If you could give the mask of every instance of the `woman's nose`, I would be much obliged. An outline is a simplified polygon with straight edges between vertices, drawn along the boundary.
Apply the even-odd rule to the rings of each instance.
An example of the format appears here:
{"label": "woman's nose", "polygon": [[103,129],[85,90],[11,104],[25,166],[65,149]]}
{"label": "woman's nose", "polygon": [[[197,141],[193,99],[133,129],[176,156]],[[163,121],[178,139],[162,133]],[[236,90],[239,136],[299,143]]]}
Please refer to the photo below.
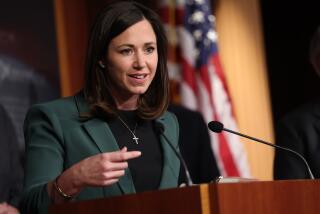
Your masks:
{"label": "woman's nose", "polygon": [[145,67],[146,63],[144,54],[140,52],[137,52],[135,55],[135,57],[133,65],[135,69],[139,69],[140,70]]}

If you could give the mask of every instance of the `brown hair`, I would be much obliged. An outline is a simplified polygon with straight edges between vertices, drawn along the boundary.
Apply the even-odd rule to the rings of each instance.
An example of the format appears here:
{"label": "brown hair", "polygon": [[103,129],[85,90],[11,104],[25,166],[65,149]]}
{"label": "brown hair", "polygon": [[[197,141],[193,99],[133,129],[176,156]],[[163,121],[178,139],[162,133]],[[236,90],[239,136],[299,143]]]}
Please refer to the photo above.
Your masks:
{"label": "brown hair", "polygon": [[97,17],[94,25],[92,29],[88,46],[86,61],[86,70],[84,92],[86,100],[88,101],[91,109],[90,115],[101,117],[111,117],[115,115],[117,110],[114,100],[110,91],[110,79],[108,70],[99,66],[99,61],[103,60],[106,55],[110,41],[131,26],[144,19],[148,20],[152,27],[156,35],[158,56],[158,63],[155,76],[147,91],[139,97],[137,111],[138,116],[143,119],[154,119],[162,115],[167,108],[168,104],[168,90],[167,51],[167,40],[163,26],[157,14],[151,10],[136,2],[130,1],[120,1],[108,5]]}

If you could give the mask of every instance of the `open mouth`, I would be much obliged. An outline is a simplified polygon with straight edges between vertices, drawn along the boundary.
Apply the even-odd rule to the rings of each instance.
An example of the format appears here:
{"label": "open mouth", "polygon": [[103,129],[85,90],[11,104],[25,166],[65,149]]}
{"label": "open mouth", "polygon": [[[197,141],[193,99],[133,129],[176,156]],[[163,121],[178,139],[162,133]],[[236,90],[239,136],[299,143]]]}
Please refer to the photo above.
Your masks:
{"label": "open mouth", "polygon": [[147,74],[131,74],[133,75],[128,75],[131,77],[137,79],[142,79],[146,78]]}

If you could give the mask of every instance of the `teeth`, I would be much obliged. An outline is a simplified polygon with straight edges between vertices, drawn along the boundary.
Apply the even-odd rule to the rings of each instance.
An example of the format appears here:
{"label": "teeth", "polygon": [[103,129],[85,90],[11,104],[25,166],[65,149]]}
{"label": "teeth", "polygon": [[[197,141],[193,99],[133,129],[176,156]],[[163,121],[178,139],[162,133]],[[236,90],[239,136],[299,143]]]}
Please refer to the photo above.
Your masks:
{"label": "teeth", "polygon": [[138,79],[142,79],[145,78],[146,75],[130,75],[133,77]]}

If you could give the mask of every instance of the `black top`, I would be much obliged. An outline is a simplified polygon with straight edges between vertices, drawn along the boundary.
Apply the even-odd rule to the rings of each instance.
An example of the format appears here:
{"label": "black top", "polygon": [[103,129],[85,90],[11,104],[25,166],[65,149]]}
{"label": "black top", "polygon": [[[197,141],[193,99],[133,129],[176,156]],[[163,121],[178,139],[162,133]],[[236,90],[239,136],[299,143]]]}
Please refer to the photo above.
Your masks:
{"label": "black top", "polygon": [[109,122],[110,129],[111,129],[120,148],[127,147],[129,151],[141,151],[142,155],[139,157],[128,161],[129,168],[132,176],[133,181],[135,186],[136,192],[140,192],[150,190],[155,190],[159,188],[162,173],[163,161],[163,153],[160,141],[154,129],[152,121],[147,121],[138,119],[136,115],[136,111],[120,111],[119,114],[121,118],[127,125],[131,131],[134,131],[136,125],[135,135],[139,138],[139,143],[137,144],[134,142],[132,134],[118,118],[115,118]]}

